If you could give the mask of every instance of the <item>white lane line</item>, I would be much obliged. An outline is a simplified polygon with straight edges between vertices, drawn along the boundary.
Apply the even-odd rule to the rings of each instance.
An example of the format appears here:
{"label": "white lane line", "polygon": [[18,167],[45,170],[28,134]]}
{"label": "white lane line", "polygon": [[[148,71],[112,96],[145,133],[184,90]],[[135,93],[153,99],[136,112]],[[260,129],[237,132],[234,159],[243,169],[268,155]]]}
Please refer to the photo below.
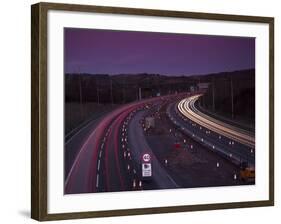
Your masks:
{"label": "white lane line", "polygon": [[102,143],[101,148],[102,150],[104,146],[104,143]]}
{"label": "white lane line", "polygon": [[179,186],[171,177],[171,176],[167,174],[166,176],[167,176],[170,181],[171,181],[174,186],[178,188]]}
{"label": "white lane line", "polygon": [[[78,131],[65,142],[65,146],[66,145],[77,135],[89,126],[95,121],[97,121],[98,117],[97,119],[95,119],[91,121],[87,121],[84,123],[87,125],[83,126],[84,124],[83,122],[79,127],[78,127],[74,129],[65,136],[66,138],[72,134],[74,132],[80,128],[80,130]],[[89,122],[88,124],[85,123]]]}
{"label": "white lane line", "polygon": [[70,177],[71,176],[75,166],[78,164],[78,161],[83,151],[86,150],[86,146],[92,137],[96,132],[96,128],[87,139],[85,143],[84,141],[84,143],[77,155],[71,168],[68,174],[65,182],[65,185],[66,187],[69,181]]}
{"label": "white lane line", "polygon": [[97,174],[96,179],[96,188],[98,188],[99,184],[99,174]]}
{"label": "white lane line", "polygon": [[99,157],[100,159],[102,155],[102,150],[100,150]]}
{"label": "white lane line", "polygon": [[97,168],[99,172],[100,164],[100,158],[98,161],[98,167]]}

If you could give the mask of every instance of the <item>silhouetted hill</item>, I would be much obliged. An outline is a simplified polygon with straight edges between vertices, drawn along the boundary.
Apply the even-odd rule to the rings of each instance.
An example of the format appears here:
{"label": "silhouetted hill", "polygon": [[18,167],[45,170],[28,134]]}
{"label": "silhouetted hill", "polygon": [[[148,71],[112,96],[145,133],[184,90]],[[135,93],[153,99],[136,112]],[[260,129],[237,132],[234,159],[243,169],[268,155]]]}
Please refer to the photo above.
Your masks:
{"label": "silhouetted hill", "polygon": [[191,85],[196,85],[197,80],[189,77],[181,77],[167,76],[155,74],[125,74],[115,75],[93,74],[65,74],[65,98],[66,102],[79,102],[81,94],[82,96],[82,101],[91,102],[98,102],[105,104],[113,102],[114,104],[125,103],[137,100],[139,97],[139,91],[141,91],[141,97],[146,98],[158,95],[165,95],[170,93],[188,91]]}
{"label": "silhouetted hill", "polygon": [[[116,104],[127,103],[139,99],[140,93],[142,98],[146,98],[158,95],[164,95],[177,92],[189,91],[191,86],[197,86],[198,83],[203,82],[208,82],[215,86],[215,100],[216,110],[229,113],[230,91],[230,79],[232,79],[235,97],[235,106],[237,114],[246,113],[251,116],[254,111],[254,100],[255,74],[254,70],[241,70],[243,71],[226,72],[203,75],[180,76],[140,73],[142,74],[119,74],[115,75],[101,74],[65,74],[65,102],[72,102],[93,102],[105,104]],[[212,108],[212,89],[209,88],[202,102],[202,105],[209,109]]]}

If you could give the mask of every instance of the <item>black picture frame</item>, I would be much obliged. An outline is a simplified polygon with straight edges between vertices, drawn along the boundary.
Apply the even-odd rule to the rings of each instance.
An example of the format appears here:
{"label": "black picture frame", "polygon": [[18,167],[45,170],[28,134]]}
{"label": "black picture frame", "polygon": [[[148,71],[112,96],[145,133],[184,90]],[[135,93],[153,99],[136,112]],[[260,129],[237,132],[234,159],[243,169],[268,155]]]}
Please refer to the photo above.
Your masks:
{"label": "black picture frame", "polygon": [[[32,127],[31,131],[32,137],[32,145],[31,149],[32,153],[31,174],[31,218],[41,221],[65,219],[75,219],[97,217],[117,216],[147,214],[209,210],[231,208],[270,206],[274,206],[274,18],[270,17],[231,15],[174,11],[155,10],[145,9],[109,7],[84,5],[48,3],[39,3],[32,6],[31,15],[31,26],[32,30],[31,35],[32,42],[31,49],[31,57],[32,61],[31,68],[32,85],[31,97]],[[270,107],[268,108],[270,117],[269,124],[269,192],[269,200],[244,202],[222,203],[197,205],[175,206],[152,208],[135,208],[123,210],[95,211],[68,213],[52,214],[48,214],[47,163],[48,146],[47,148],[47,126],[48,122],[47,115],[47,110],[48,106],[47,99],[47,47],[47,24],[48,26],[47,14],[49,10],[59,10],[77,12],[120,14],[147,16],[154,16],[170,18],[191,18],[209,20],[237,21],[242,22],[269,24],[269,99]]]}

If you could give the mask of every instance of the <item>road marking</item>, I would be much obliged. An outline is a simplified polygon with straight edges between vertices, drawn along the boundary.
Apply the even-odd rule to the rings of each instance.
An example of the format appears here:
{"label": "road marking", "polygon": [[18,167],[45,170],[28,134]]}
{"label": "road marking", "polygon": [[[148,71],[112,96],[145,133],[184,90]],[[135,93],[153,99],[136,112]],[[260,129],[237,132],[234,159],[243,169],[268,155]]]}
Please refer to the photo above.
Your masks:
{"label": "road marking", "polygon": [[171,177],[171,176],[167,174],[166,176],[168,177],[168,178],[177,189],[179,186]]}
{"label": "road marking", "polygon": [[98,161],[98,171],[100,167],[100,158]]}
{"label": "road marking", "polygon": [[[201,126],[205,126],[204,127],[233,140],[233,139],[245,145],[250,146],[255,145],[255,138],[250,134],[241,129],[235,127],[229,124],[227,124],[223,122],[210,117],[200,112],[196,109],[194,105],[195,103],[201,95],[195,95],[195,96],[184,99],[177,105],[178,109],[182,114],[195,122],[197,122],[199,125],[200,130],[203,129]],[[220,135],[218,139],[221,139]]]}
{"label": "road marking", "polygon": [[98,120],[99,118],[96,119],[90,120],[89,121],[85,121],[85,124],[83,123],[79,126],[71,131],[65,136],[66,138],[71,135],[71,134],[77,130],[79,130],[65,142],[65,146],[66,145],[77,135],[83,130],[87,128],[89,126],[94,122]]}
{"label": "road marking", "polygon": [[99,174],[97,174],[96,179],[96,188],[98,188],[99,184]]}
{"label": "road marking", "polygon": [[[75,169],[77,169],[79,163],[82,159],[81,157],[84,152],[92,149],[89,148],[88,145],[91,139],[97,134],[98,134],[99,127],[101,127],[101,123],[98,123],[97,126],[87,138],[80,149],[73,163],[65,181],[65,186],[66,188],[69,184],[71,180],[71,178]],[[151,102],[155,100],[156,99],[147,99],[142,102],[138,102],[137,105],[141,105],[145,102]],[[109,116],[111,121],[114,120],[114,117],[118,115],[113,114],[112,116],[113,118],[112,118],[108,115],[104,116],[106,117]],[[96,146],[98,147],[94,147],[95,153],[99,150],[98,149],[99,145]],[[120,115],[121,111],[123,114],[124,109],[117,110]],[[99,156],[101,157],[102,153],[102,150],[100,150],[100,152]],[[125,131],[127,132],[126,126],[124,124]],[[102,119],[106,119],[101,117],[97,120]],[[89,122],[89,126],[91,123],[93,122]],[[105,125],[108,126],[108,125],[109,124]],[[109,126],[112,127],[112,126],[113,125]],[[77,132],[78,134],[79,132],[79,131]],[[70,141],[70,140],[71,139],[67,140]],[[81,131],[82,129],[79,130]],[[107,121],[106,123],[108,123]],[[109,129],[111,129],[110,127]],[[135,104],[134,105],[135,107]]]}
{"label": "road marking", "polygon": [[86,146],[88,143],[88,142],[96,132],[96,128],[87,139],[86,141],[81,148],[77,155],[71,168],[68,174],[65,182],[65,186],[67,186],[71,175],[74,169],[78,163],[78,161],[82,153],[86,148]]}

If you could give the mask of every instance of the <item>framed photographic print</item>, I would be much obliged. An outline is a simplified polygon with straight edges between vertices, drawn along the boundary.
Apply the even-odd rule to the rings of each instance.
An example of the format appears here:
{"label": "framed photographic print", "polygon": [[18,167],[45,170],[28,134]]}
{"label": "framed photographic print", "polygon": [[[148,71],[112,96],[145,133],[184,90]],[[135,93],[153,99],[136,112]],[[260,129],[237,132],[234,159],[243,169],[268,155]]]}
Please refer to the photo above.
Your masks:
{"label": "framed photographic print", "polygon": [[130,215],[263,206],[274,205],[274,18],[144,9],[46,3],[32,5],[32,175],[32,218],[42,221],[49,220]]}

